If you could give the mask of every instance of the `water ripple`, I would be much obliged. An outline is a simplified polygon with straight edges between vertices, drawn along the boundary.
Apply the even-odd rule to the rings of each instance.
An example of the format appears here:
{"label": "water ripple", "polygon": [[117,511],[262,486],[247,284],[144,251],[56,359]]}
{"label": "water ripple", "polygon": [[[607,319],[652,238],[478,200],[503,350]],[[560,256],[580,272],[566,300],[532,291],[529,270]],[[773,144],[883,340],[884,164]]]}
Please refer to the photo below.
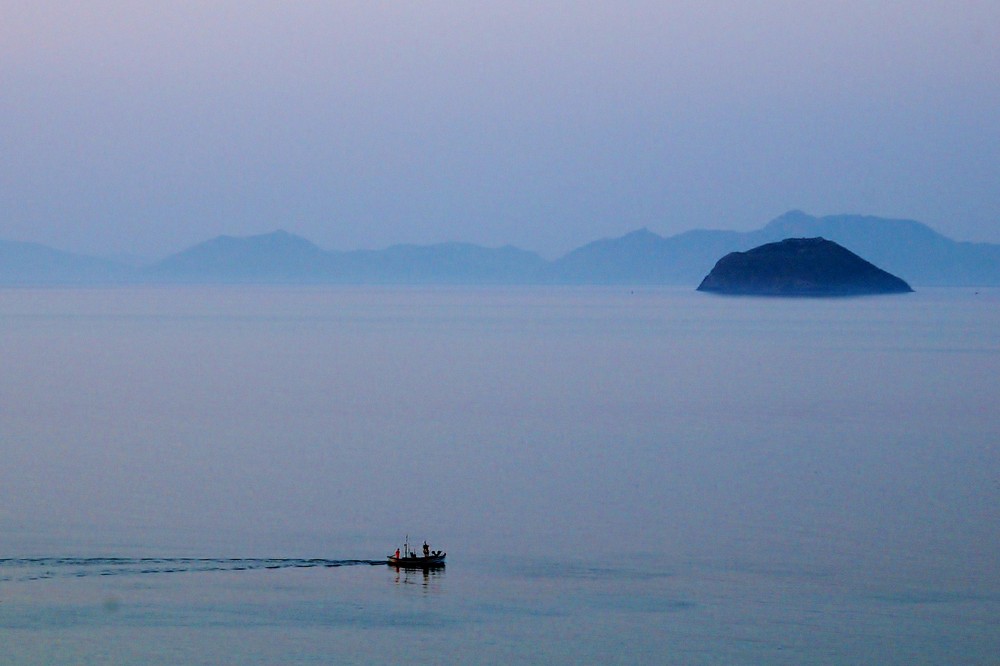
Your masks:
{"label": "water ripple", "polygon": [[108,576],[223,571],[241,571],[267,569],[334,567],[365,565],[385,565],[385,560],[350,559],[250,558],[130,558],[108,557],[83,558],[67,557],[51,557],[47,558],[0,558],[0,582],[26,581],[70,577]]}

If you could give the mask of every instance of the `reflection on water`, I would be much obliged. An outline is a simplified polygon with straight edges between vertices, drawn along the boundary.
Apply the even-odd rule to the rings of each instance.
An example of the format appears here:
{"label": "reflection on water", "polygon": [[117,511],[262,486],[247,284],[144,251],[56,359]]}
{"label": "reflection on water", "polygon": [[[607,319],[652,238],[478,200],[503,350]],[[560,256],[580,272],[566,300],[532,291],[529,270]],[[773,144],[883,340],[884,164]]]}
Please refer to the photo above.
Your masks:
{"label": "reflection on water", "polygon": [[390,568],[394,570],[394,584],[399,585],[419,585],[425,593],[438,593],[442,591],[442,584],[444,577],[445,567],[443,564],[438,566],[417,568],[396,566]]}

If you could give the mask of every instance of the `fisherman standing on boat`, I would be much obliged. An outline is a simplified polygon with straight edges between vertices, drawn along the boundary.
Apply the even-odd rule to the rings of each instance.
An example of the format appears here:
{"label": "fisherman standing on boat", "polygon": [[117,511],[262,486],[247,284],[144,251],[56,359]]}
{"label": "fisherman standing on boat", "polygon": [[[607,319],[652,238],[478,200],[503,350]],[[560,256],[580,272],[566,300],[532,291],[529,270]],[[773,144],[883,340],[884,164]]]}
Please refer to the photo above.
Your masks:
{"label": "fisherman standing on boat", "polygon": [[428,545],[426,541],[423,544],[423,556],[425,557],[429,557],[430,553],[429,545]]}
{"label": "fisherman standing on boat", "polygon": [[394,556],[397,560],[400,558],[400,550],[401,549],[397,548]]}

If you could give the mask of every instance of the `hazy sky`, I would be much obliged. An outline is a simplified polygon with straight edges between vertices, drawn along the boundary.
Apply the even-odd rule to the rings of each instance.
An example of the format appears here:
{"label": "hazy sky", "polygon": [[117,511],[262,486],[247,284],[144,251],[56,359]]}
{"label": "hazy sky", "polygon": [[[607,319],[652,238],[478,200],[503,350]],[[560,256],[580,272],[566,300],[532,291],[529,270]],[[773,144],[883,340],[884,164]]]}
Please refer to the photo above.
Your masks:
{"label": "hazy sky", "polygon": [[331,249],[378,248],[396,242],[470,241],[487,245],[513,244],[552,256],[599,237],[616,236],[644,225],[665,236],[696,227],[751,229],[794,207],[814,214],[861,213],[918,219],[957,239],[1000,241],[1000,3],[995,0],[677,2],[468,0],[283,2],[269,1],[71,2],[0,0],[0,238],[36,241],[76,251],[159,256],[214,236],[288,229]]}

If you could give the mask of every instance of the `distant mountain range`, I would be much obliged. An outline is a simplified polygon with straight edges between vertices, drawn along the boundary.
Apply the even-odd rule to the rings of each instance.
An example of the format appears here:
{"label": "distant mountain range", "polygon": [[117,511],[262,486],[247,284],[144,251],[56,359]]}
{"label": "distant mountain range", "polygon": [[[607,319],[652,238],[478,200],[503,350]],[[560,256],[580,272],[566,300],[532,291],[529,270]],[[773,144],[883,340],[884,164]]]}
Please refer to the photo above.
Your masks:
{"label": "distant mountain range", "polygon": [[40,244],[14,241],[0,241],[0,285],[30,284],[116,283],[136,279],[136,269],[114,261],[60,251]]}
{"label": "distant mountain range", "polygon": [[956,242],[915,221],[851,215],[816,217],[792,210],[755,231],[695,230],[665,238],[643,228],[618,238],[600,240],[584,245],[551,262],[535,253],[513,247],[490,248],[464,243],[446,243],[430,245],[396,245],[382,250],[326,251],[305,239],[283,231],[244,237],[220,236],[173,255],[153,265],[136,267],[104,259],[64,252],[33,243],[0,241],[0,285],[163,283],[330,283],[353,284],[509,284],[698,285],[723,255],[790,238],[825,237],[916,286],[1000,286],[1000,244]]}
{"label": "distant mountain range", "polygon": [[363,250],[347,252],[325,251],[309,241],[284,231],[278,231],[267,234],[239,238],[221,236],[169,257],[145,270],[143,274],[158,281],[202,282],[295,282],[401,284],[412,283],[477,284],[503,284],[531,282],[547,264],[539,255],[509,246],[495,249],[462,243],[444,243],[425,246],[396,245],[380,251]]}

